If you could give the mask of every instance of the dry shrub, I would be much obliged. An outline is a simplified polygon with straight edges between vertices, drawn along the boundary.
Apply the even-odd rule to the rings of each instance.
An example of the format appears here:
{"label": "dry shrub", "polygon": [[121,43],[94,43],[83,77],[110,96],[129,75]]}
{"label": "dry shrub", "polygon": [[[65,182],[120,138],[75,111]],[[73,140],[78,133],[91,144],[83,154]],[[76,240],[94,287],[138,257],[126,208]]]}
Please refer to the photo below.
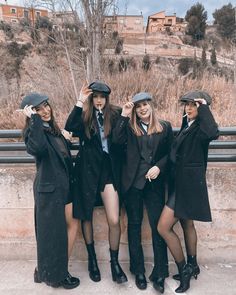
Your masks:
{"label": "dry shrub", "polygon": [[[145,91],[149,92],[153,95],[156,108],[160,118],[170,121],[173,126],[180,126],[183,109],[178,102],[178,98],[185,93],[191,90],[200,89],[207,91],[213,98],[213,102],[211,107],[219,126],[235,126],[236,102],[235,94],[236,88],[231,80],[227,81],[224,77],[219,77],[205,72],[200,79],[192,79],[188,77],[181,77],[173,72],[167,76],[153,69],[147,72],[142,70],[134,69],[129,69],[125,72],[118,72],[111,75],[107,72],[103,77],[104,81],[109,84],[112,90],[111,97],[112,102],[121,106],[136,93],[141,91]],[[69,71],[63,70],[61,65],[53,68],[54,78],[48,79],[47,84],[44,76],[44,83],[31,84],[32,90],[47,93],[49,96],[59,125],[63,127],[66,119],[75,102],[75,96],[71,80]],[[21,99],[19,91],[15,91],[9,98],[1,101],[0,114],[0,128],[7,129],[22,128],[24,121],[24,115],[14,112],[19,106]],[[83,72],[75,72],[78,91],[84,81]],[[49,73],[44,69],[43,73],[49,78]]]}
{"label": "dry shrub", "polygon": [[160,72],[151,71],[147,72],[143,71],[129,71],[111,76],[104,77],[104,80],[111,86],[112,92],[111,96],[113,101],[118,104],[121,105],[130,97],[134,94],[141,91],[145,91],[149,92],[153,95],[158,114],[159,114],[160,118],[165,119],[171,122],[173,126],[180,126],[181,120],[182,108],[178,102],[178,98],[185,93],[189,91],[198,89],[207,91],[212,96],[213,100],[211,107],[217,122],[221,126],[235,126],[236,124],[235,118],[236,110],[236,96],[235,98],[236,89],[232,81],[228,81],[223,77],[219,77],[205,72],[201,79],[194,79],[182,77],[175,75],[168,77],[163,76]]}

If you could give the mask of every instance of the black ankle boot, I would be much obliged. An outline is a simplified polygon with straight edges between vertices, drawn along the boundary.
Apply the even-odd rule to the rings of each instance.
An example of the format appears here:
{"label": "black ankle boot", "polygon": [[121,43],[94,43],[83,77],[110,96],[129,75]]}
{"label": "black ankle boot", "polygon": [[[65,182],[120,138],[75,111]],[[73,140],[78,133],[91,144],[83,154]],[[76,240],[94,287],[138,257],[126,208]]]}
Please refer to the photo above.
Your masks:
{"label": "black ankle boot", "polygon": [[160,278],[156,279],[153,279],[153,285],[154,289],[161,293],[164,293],[165,289],[165,278]]}
{"label": "black ankle boot", "polygon": [[117,282],[119,284],[123,283],[128,281],[128,280],[120,265],[118,261],[118,250],[111,250],[110,248],[110,253],[111,261],[110,259],[111,269],[112,277],[113,281]]}
{"label": "black ankle boot", "polygon": [[[192,265],[193,270],[193,274],[192,275],[195,279],[196,280],[198,275],[200,274],[200,269],[198,264],[197,263],[196,255],[194,256],[188,255],[187,258],[187,263]],[[175,274],[177,275],[173,275],[173,278],[176,280],[180,280],[180,278],[179,274]]]}
{"label": "black ankle boot", "polygon": [[190,285],[190,280],[193,273],[193,269],[191,265],[189,264],[185,264],[184,266],[179,268],[180,281],[180,285],[179,286],[175,291],[177,293],[183,293],[187,290],[189,289]]}
{"label": "black ankle boot", "polygon": [[88,267],[89,275],[92,281],[97,282],[99,282],[101,279],[100,271],[98,267],[97,262],[96,255],[94,247],[94,243],[90,243],[92,244],[86,244],[87,249],[88,253]]}

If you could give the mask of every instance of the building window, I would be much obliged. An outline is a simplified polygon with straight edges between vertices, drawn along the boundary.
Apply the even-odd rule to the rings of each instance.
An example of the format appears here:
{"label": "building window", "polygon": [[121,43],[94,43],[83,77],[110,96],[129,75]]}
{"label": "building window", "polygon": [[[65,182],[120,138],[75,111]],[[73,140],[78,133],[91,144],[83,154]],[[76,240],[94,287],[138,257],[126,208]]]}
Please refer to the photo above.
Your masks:
{"label": "building window", "polygon": [[24,18],[27,18],[28,20],[29,16],[29,11],[28,10],[24,10]]}
{"label": "building window", "polygon": [[172,24],[172,19],[168,19],[168,23]]}
{"label": "building window", "polygon": [[36,17],[40,17],[41,15],[42,14],[38,11],[36,11]]}
{"label": "building window", "polygon": [[16,14],[16,8],[11,8],[11,14]]}

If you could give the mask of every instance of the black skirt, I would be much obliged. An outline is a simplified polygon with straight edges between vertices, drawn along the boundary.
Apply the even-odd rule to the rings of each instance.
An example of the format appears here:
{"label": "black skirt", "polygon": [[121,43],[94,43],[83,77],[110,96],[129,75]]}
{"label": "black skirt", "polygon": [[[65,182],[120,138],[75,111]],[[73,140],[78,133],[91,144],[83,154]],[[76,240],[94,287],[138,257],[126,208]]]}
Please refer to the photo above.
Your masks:
{"label": "black skirt", "polygon": [[103,192],[106,184],[114,184],[112,169],[111,162],[109,155],[110,154],[108,154],[104,152],[103,154],[103,158],[102,163],[101,172],[98,184],[98,193]]}

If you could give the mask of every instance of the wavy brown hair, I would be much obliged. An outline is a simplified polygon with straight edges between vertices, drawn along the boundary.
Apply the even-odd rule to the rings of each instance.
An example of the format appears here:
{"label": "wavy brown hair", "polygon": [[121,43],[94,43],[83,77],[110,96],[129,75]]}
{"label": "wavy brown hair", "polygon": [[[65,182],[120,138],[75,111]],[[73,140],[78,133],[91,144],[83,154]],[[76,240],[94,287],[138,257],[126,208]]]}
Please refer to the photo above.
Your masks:
{"label": "wavy brown hair", "polygon": [[[83,118],[85,129],[85,133],[86,135],[90,140],[91,136],[91,132],[98,132],[96,126],[96,119],[94,115],[95,109],[93,105],[93,94],[91,94],[88,98],[87,102],[84,105]],[[117,114],[119,109],[118,107],[109,103],[109,97],[108,95],[104,95],[104,96],[106,100],[105,105],[103,110],[104,124],[104,134],[106,138],[109,134],[110,134],[112,125],[112,118],[114,118],[114,114]]]}
{"label": "wavy brown hair", "polygon": [[[151,107],[150,121],[149,124],[147,132],[148,135],[155,133],[161,133],[163,130],[163,128],[159,121],[153,104],[152,101],[148,100],[146,100],[147,102]],[[140,126],[139,122],[139,118],[136,113],[136,105],[134,105],[131,116],[130,125],[135,135],[140,136],[144,134],[144,133]]]}

